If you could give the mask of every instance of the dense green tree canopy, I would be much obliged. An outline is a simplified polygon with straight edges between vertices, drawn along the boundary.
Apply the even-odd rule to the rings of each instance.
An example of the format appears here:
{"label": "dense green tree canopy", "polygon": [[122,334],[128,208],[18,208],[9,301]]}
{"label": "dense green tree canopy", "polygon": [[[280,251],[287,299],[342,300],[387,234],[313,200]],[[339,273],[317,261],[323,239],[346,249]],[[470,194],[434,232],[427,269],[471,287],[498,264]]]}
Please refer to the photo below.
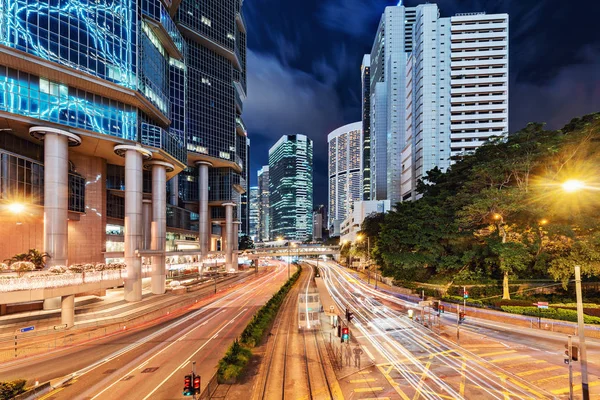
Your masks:
{"label": "dense green tree canopy", "polygon": [[[396,210],[384,215],[375,215],[366,219],[361,228],[371,239],[371,255],[380,265],[385,274],[403,280],[419,280],[443,275],[449,280],[459,277],[463,279],[504,278],[507,286],[508,277],[539,278],[549,277],[565,282],[572,277],[573,265],[581,265],[583,274],[600,276],[600,113],[574,119],[561,130],[545,130],[542,124],[533,123],[506,138],[493,139],[474,153],[458,159],[447,172],[433,169],[418,185],[419,200],[397,204]],[[564,190],[562,183],[574,178],[584,183],[580,190],[570,193]]]}

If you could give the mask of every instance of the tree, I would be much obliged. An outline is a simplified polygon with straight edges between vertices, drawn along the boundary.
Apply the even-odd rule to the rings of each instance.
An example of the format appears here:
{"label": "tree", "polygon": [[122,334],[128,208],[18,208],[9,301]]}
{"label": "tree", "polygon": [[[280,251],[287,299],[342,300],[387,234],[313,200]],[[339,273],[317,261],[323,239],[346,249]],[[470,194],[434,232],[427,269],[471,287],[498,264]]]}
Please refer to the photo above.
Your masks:
{"label": "tree", "polygon": [[15,262],[21,261],[25,261],[33,263],[37,269],[43,269],[46,264],[46,258],[50,258],[49,254],[45,252],[42,253],[35,249],[29,249],[28,252],[18,254],[4,261],[11,264]]}
{"label": "tree", "polygon": [[238,245],[239,250],[241,250],[254,249],[255,247],[254,243],[251,238],[247,235],[244,235],[240,237]]}

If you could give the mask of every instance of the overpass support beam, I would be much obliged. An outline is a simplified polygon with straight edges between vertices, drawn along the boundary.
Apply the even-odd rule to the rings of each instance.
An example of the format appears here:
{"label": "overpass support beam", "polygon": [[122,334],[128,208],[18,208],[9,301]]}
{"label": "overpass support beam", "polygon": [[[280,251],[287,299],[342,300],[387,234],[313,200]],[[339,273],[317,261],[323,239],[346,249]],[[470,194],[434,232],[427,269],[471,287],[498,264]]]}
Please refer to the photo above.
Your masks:
{"label": "overpass support beam", "polygon": [[168,163],[160,161],[152,161],[146,164],[146,168],[151,168],[152,172],[152,194],[153,218],[151,232],[151,246],[152,250],[162,251],[163,253],[152,257],[152,267],[151,286],[153,294],[165,294],[166,286],[165,255],[164,253],[166,238],[166,173],[173,171],[174,166]]}
{"label": "overpass support beam", "polygon": [[126,301],[133,302],[142,300],[142,259],[136,255],[136,250],[142,249],[143,245],[142,213],[143,201],[142,192],[143,178],[142,167],[144,158],[148,159],[151,157],[151,153],[139,145],[117,145],[114,149],[115,153],[125,158],[125,213],[124,256],[127,269],[127,275],[124,286],[124,297]]}
{"label": "overpass support beam", "polygon": [[75,305],[74,304],[74,295],[61,296],[61,323],[67,327],[65,328],[70,328],[74,326]]}
{"label": "overpass support beam", "polygon": [[225,257],[225,267],[228,272],[232,267],[233,269],[232,256],[234,245],[233,243],[234,239],[233,214],[233,208],[235,205],[235,203],[226,203],[222,205],[225,207],[226,222],[225,220],[226,230]]}

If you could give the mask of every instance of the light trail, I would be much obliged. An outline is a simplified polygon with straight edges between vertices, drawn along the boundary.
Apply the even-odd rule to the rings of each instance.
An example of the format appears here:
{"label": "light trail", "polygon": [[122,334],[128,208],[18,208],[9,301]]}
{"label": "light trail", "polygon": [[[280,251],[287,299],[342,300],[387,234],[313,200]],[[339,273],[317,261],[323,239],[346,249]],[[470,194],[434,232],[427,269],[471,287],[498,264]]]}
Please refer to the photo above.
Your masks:
{"label": "light trail", "polygon": [[[410,384],[421,396],[428,398],[440,398],[424,380],[426,376],[443,391],[454,398],[465,398],[451,386],[440,379],[428,368],[434,360],[440,362],[466,381],[484,392],[491,398],[504,399],[507,394],[517,398],[541,398],[550,397],[540,389],[518,384],[507,379],[503,382],[498,375],[490,375],[490,370],[501,371],[505,377],[515,379],[510,374],[471,353],[455,347],[453,343],[439,337],[406,319],[401,313],[388,309],[375,310],[375,305],[367,296],[376,296],[390,302],[413,308],[414,304],[374,290],[334,263],[324,263],[323,275],[327,288],[333,299],[341,309],[345,307],[352,309],[358,317],[355,326],[373,346]],[[409,350],[399,342],[403,341],[415,345],[417,349]],[[413,351],[425,352],[426,356],[418,358],[414,356]],[[377,320],[385,322],[387,326],[384,330],[377,324]],[[449,351],[463,356],[459,358],[448,355]],[[357,302],[355,293],[362,297]],[[417,369],[407,368],[406,364]],[[399,356],[406,359],[400,361]],[[355,281],[351,285],[349,280]]]}

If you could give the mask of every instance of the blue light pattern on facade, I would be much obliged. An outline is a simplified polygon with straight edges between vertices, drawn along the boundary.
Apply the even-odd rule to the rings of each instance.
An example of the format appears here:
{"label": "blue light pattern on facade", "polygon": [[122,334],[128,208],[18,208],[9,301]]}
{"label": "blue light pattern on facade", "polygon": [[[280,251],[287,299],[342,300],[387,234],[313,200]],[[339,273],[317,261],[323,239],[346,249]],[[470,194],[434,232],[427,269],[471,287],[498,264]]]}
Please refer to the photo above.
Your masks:
{"label": "blue light pattern on facade", "polygon": [[0,66],[0,110],[22,115],[34,118],[131,140],[137,140],[137,111],[134,107],[97,95],[43,79],[33,75],[2,66]]}
{"label": "blue light pattern on facade", "polygon": [[0,0],[0,8],[6,11],[0,13],[0,43],[25,52],[87,73],[132,89],[136,89],[136,53],[137,23],[134,0]]}

